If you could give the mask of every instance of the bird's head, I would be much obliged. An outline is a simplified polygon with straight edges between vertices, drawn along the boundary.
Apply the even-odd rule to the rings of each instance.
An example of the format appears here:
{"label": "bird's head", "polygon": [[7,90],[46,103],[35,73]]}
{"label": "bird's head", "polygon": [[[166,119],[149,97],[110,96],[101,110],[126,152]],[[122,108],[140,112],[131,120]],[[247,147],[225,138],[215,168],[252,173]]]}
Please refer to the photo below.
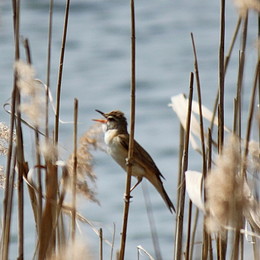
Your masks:
{"label": "bird's head", "polygon": [[102,115],[105,119],[93,119],[93,120],[101,123],[106,125],[106,131],[109,130],[118,130],[119,133],[127,133],[127,121],[124,115],[124,113],[118,110],[115,110],[108,113],[104,113],[99,110],[95,110]]}

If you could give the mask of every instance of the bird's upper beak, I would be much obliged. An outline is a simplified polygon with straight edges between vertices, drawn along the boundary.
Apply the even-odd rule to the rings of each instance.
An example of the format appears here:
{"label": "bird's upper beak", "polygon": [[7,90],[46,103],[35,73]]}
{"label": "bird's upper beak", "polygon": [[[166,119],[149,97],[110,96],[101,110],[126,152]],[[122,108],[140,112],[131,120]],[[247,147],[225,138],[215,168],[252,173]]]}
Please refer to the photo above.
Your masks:
{"label": "bird's upper beak", "polygon": [[[105,124],[107,123],[107,120],[105,119],[93,119],[91,120],[95,121]],[[106,118],[105,112],[104,114],[102,111],[96,109],[95,111],[96,111]]]}

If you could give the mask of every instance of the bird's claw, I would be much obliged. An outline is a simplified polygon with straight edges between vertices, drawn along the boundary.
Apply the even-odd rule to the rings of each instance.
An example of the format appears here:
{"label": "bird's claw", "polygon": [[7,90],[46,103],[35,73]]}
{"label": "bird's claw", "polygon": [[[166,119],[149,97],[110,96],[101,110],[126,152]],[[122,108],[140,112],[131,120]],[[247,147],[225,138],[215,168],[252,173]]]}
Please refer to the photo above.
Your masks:
{"label": "bird's claw", "polygon": [[124,195],[124,201],[126,202],[130,202],[130,200],[134,197],[129,194],[128,196],[125,192]]}
{"label": "bird's claw", "polygon": [[126,158],[125,160],[126,164],[126,166],[134,165],[133,164],[133,159]]}

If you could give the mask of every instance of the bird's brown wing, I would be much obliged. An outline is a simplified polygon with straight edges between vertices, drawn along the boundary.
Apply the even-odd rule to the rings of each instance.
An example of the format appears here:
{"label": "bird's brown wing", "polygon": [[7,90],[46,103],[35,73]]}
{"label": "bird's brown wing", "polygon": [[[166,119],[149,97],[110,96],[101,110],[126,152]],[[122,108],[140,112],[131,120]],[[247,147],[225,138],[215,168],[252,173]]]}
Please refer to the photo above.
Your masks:
{"label": "bird's brown wing", "polygon": [[[134,161],[144,168],[148,172],[153,172],[158,178],[161,182],[160,176],[161,177],[164,179],[165,179],[157,167],[151,156],[146,151],[138,142],[134,141]],[[122,135],[122,137],[120,138],[122,146],[128,151],[129,143],[129,136]]]}
{"label": "bird's brown wing", "polygon": [[[144,177],[150,181],[161,195],[166,204],[171,212],[171,213],[175,212],[175,210],[174,206],[166,192],[163,186],[163,185],[162,181],[160,177],[164,178],[162,174],[160,172],[155,163],[149,154],[135,141],[134,144],[134,162],[144,168],[145,172],[145,173]],[[128,151],[129,143],[129,136],[123,135],[122,135],[120,139],[122,147]]]}

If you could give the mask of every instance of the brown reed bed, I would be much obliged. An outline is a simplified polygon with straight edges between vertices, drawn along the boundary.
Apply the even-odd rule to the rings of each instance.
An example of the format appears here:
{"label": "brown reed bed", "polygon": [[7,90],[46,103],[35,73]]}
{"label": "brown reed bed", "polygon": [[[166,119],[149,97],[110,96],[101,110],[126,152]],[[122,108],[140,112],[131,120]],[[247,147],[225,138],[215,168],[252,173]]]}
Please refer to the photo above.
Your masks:
{"label": "brown reed bed", "polygon": [[[252,75],[253,83],[249,103],[247,121],[242,116],[244,74],[246,63],[248,25],[248,18],[253,11],[260,13],[259,1],[235,1],[240,11],[230,46],[225,56],[225,1],[221,0],[220,8],[219,61],[217,92],[212,112],[203,106],[202,94],[203,90],[200,83],[199,59],[197,55],[195,36],[191,33],[191,44],[194,55],[194,70],[190,75],[188,99],[183,95],[172,97],[171,105],[180,120],[179,173],[177,185],[177,200],[176,227],[174,231],[173,255],[167,259],[194,259],[194,246],[199,244],[201,249],[200,259],[246,259],[245,252],[252,252],[254,259],[260,259],[260,206],[259,201],[260,141],[260,82],[259,42],[256,51],[257,60]],[[98,203],[94,186],[96,178],[93,170],[91,148],[104,149],[100,137],[103,129],[94,124],[78,142],[78,108],[80,100],[74,99],[74,113],[73,150],[67,161],[61,162],[59,156],[59,144],[60,99],[70,2],[67,0],[64,17],[64,23],[56,94],[54,132],[52,137],[49,126],[50,82],[50,70],[53,4],[52,0],[50,2],[46,85],[36,80],[30,52],[29,40],[25,39],[26,62],[20,59],[20,49],[24,47],[20,39],[20,0],[13,0],[14,34],[15,58],[14,62],[13,85],[11,96],[10,126],[0,123],[0,154],[6,156],[6,167],[0,166],[0,185],[4,190],[0,231],[1,236],[0,255],[3,260],[9,259],[9,253],[14,194],[18,197],[18,208],[17,259],[24,259],[24,241],[27,237],[24,233],[24,203],[30,204],[33,212],[35,229],[35,238],[34,259],[93,259],[91,252],[77,232],[77,222],[87,223],[97,235],[99,242],[96,246],[99,250],[99,259],[128,259],[124,249],[127,243],[127,227],[128,221],[132,164],[134,160],[135,92],[135,9],[134,0],[130,0],[131,20],[131,84],[130,97],[131,109],[130,138],[125,195],[125,207],[122,216],[122,225],[120,247],[115,257],[114,250],[114,234],[111,242],[106,239],[102,228],[98,229],[77,210],[77,195],[82,194],[88,199]],[[234,103],[232,131],[225,126],[225,79],[229,62],[234,51],[235,43],[240,41],[239,58],[237,69],[238,75],[234,82],[237,87]],[[138,260],[141,252],[151,259],[162,259],[152,214],[147,206],[148,215],[153,237],[153,243],[156,258],[142,246],[138,246]],[[32,131],[34,135],[34,144],[35,162],[30,166],[25,156],[24,131]],[[191,147],[201,155],[201,172],[188,170]],[[252,124],[257,126],[259,133],[258,140],[251,140]],[[111,253],[109,257],[104,256],[103,249],[104,242],[111,246]],[[202,231],[202,240],[197,242],[197,232]],[[71,204],[64,200],[66,196],[71,196]],[[25,193],[29,193],[29,201],[25,201]],[[145,195],[147,205],[150,199]],[[202,224],[198,223],[201,217]],[[194,97],[196,93],[198,102]],[[184,222],[185,215],[188,220]]]}

